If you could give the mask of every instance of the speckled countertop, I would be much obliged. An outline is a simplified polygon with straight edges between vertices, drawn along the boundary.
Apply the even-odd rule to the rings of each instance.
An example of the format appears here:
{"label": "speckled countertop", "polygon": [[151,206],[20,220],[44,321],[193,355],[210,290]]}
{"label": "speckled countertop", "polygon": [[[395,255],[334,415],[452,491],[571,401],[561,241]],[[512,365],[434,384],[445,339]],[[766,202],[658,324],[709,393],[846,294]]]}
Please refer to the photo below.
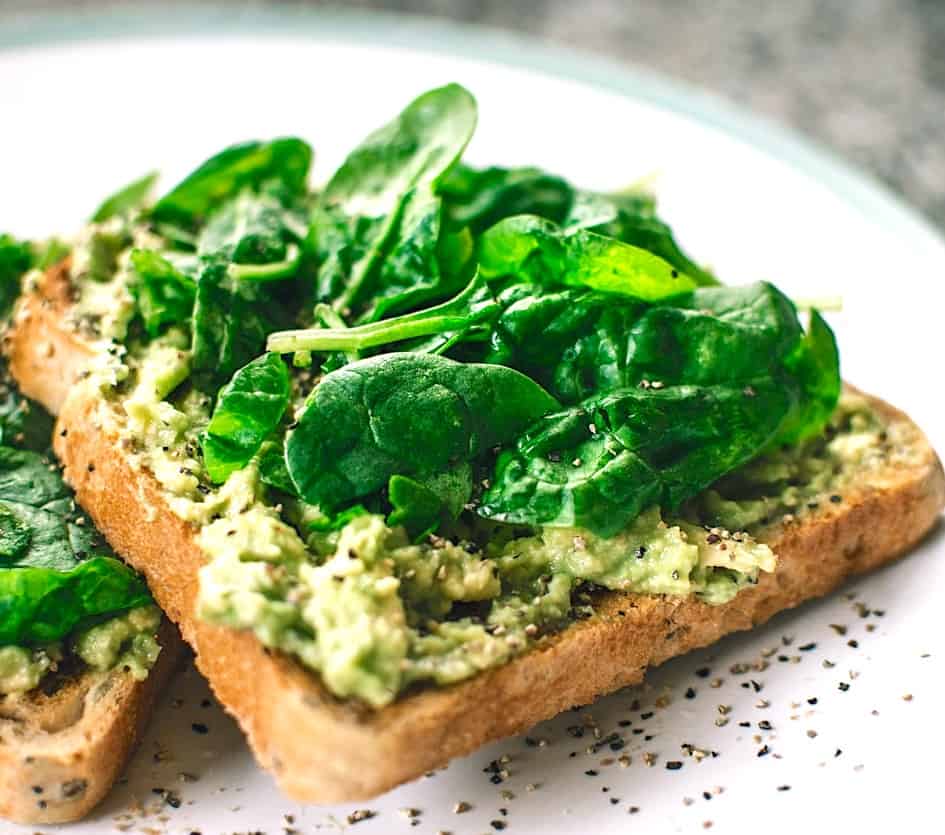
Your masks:
{"label": "speckled countertop", "polygon": [[[668,0],[354,0],[346,8],[380,8],[492,25],[643,66],[697,84],[809,135],[875,174],[945,230],[945,1],[936,0]],[[46,11],[68,14],[69,9],[102,5],[94,0],[0,0],[0,26],[13,15]],[[231,1],[234,10],[266,3]],[[329,5],[298,0],[280,0],[287,5]],[[174,6],[174,0],[163,0],[163,8]]]}

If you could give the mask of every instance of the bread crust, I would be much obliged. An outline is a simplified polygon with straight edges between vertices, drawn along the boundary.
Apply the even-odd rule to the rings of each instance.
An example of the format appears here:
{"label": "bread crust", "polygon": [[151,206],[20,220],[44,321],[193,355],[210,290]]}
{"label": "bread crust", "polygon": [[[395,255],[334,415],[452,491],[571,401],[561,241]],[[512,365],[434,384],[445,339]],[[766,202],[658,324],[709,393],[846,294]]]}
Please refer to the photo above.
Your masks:
{"label": "bread crust", "polygon": [[145,681],[136,681],[126,670],[116,669],[107,673],[85,672],[61,682],[52,694],[39,688],[21,696],[0,697],[0,817],[21,823],[50,824],[76,821],[90,812],[106,795],[123,770],[127,760],[143,734],[157,698],[184,653],[177,629],[165,618],[157,635],[163,651]]}
{"label": "bread crust", "polygon": [[[773,526],[762,537],[779,555],[778,569],[722,606],[711,606],[696,599],[609,592],[601,597],[595,617],[542,640],[528,653],[463,683],[413,692],[378,712],[367,711],[331,697],[315,676],[287,657],[264,648],[252,634],[208,624],[195,616],[199,569],[206,561],[195,541],[196,530],[171,512],[153,475],[130,465],[119,444],[120,414],[105,401],[76,390],[67,398],[68,379],[49,380],[48,366],[37,356],[35,344],[49,343],[55,356],[73,350],[74,335],[64,331],[56,291],[48,288],[25,299],[10,345],[12,370],[23,390],[60,414],[55,447],[78,498],[117,551],[145,575],[159,603],[197,653],[196,662],[224,706],[240,723],[260,764],[274,773],[283,791],[297,800],[326,803],[366,799],[436,768],[491,741],[517,733],[568,708],[640,681],[648,667],[763,622],[778,612],[831,591],[851,575],[869,571],[903,554],[930,530],[945,504],[945,478],[939,458],[916,427],[914,465],[884,474],[882,486],[862,486],[848,493],[841,504],[826,503],[800,521]],[[872,397],[871,404],[891,421],[911,422],[903,413]],[[154,521],[140,524],[146,508]]]}

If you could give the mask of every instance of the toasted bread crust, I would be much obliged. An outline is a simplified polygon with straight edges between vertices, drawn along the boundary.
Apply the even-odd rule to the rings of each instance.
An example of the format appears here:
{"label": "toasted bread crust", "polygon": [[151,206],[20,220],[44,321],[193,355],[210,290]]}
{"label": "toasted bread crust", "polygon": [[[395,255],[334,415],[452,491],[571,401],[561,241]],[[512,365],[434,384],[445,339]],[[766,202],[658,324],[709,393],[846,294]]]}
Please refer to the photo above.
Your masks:
{"label": "toasted bread crust", "polygon": [[107,673],[85,672],[64,682],[50,695],[39,689],[19,697],[0,697],[0,817],[22,823],[45,824],[72,822],[85,816],[110,790],[144,731],[156,699],[182,656],[183,645],[175,627],[164,619],[158,637],[163,652],[145,680],[138,682],[126,671],[117,669]]}
{"label": "toasted bread crust", "polygon": [[[197,664],[226,708],[238,719],[261,765],[273,771],[282,789],[297,800],[336,802],[369,798],[492,741],[521,731],[572,706],[640,681],[647,667],[763,622],[778,612],[829,592],[851,575],[871,570],[906,552],[931,528],[945,504],[945,479],[939,459],[922,434],[905,415],[877,399],[870,402],[891,421],[904,422],[914,430],[914,465],[884,474],[882,486],[864,486],[796,522],[770,528],[763,538],[779,553],[779,568],[723,606],[710,606],[695,599],[609,593],[600,600],[597,616],[540,641],[531,652],[461,684],[411,693],[385,709],[372,713],[332,698],[314,676],[288,658],[265,649],[251,634],[211,625],[194,616],[199,570],[206,560],[195,540],[195,530],[170,511],[152,474],[131,465],[119,446],[121,415],[108,402],[76,390],[67,398],[68,379],[52,380],[34,345],[46,341],[56,354],[72,351],[73,334],[64,333],[54,291],[26,299],[11,344],[11,367],[23,390],[60,412],[56,448],[79,499],[117,551],[145,575],[161,605],[197,652]],[[141,524],[145,511],[153,522]]]}

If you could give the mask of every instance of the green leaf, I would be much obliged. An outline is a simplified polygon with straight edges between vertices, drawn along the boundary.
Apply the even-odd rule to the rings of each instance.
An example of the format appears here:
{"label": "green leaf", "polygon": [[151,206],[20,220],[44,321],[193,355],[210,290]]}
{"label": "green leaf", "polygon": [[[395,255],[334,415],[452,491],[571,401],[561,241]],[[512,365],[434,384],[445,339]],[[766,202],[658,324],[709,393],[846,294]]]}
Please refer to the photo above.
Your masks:
{"label": "green leaf", "polygon": [[463,331],[488,320],[498,313],[498,307],[487,284],[477,274],[456,297],[439,305],[402,316],[349,328],[312,328],[303,330],[275,332],[268,337],[268,350],[280,353],[293,353],[298,351],[341,352],[358,351],[426,336]]}
{"label": "green leaf", "polygon": [[809,329],[798,347],[786,361],[787,367],[798,379],[804,394],[801,407],[792,421],[781,429],[777,440],[782,443],[796,443],[820,432],[836,408],[841,393],[842,383],[840,372],[838,347],[832,330],[817,310],[811,310]]}
{"label": "green leaf", "polygon": [[18,558],[26,549],[29,545],[32,533],[32,528],[27,522],[20,518],[12,508],[0,503],[0,562]]}
{"label": "green leaf", "polygon": [[297,194],[304,192],[312,157],[311,147],[299,138],[282,138],[267,142],[253,141],[231,146],[206,161],[157,202],[150,213],[154,221],[191,229],[223,203],[247,188],[258,189],[268,180],[277,179],[288,193]]}
{"label": "green leaf", "polygon": [[128,214],[141,209],[148,199],[159,176],[158,172],[153,171],[126,185],[106,198],[99,206],[91,217],[91,222],[96,223],[102,222],[116,216]]}
{"label": "green leaf", "polygon": [[[436,236],[430,227],[434,204],[429,192],[464,150],[476,125],[476,104],[471,94],[459,85],[453,84],[429,91],[412,102],[398,117],[369,136],[351,153],[326,186],[312,216],[312,232],[320,265],[317,282],[318,299],[332,302],[338,311],[356,310],[371,302],[378,288],[391,278],[380,280],[382,262],[399,242],[419,239],[410,255],[411,263],[435,264]],[[414,195],[417,203],[409,214],[403,210]]]}
{"label": "green leaf", "polygon": [[297,219],[290,216],[294,213],[268,194],[257,195],[249,191],[243,191],[223,205],[211,216],[197,238],[197,252],[202,255],[220,254],[232,261],[241,264],[266,264],[285,260],[288,246],[295,238],[292,230],[297,227]]}
{"label": "green leaf", "polygon": [[53,430],[54,420],[40,405],[23,397],[12,381],[0,378],[0,443],[9,446],[15,446],[43,453],[49,449]]}
{"label": "green leaf", "polygon": [[564,231],[551,222],[535,216],[522,215],[505,219],[482,235],[479,247],[479,269],[486,279],[508,278],[532,283],[544,287],[582,286],[605,292],[624,295],[647,301],[658,301],[694,289],[697,284],[661,258],[643,249],[581,229],[573,232]]}
{"label": "green leaf", "polygon": [[243,468],[259,450],[263,442],[278,425],[288,406],[290,394],[289,370],[278,354],[265,354],[237,371],[231,380],[220,391],[212,417],[201,440],[206,468],[212,481],[220,484],[233,472]]}
{"label": "green leaf", "polygon": [[468,227],[477,236],[504,218],[522,214],[537,215],[560,224],[567,217],[574,199],[574,189],[565,180],[533,167],[515,168],[511,169],[494,167],[478,170],[458,162],[439,183],[437,191],[443,197],[446,216],[454,227]]}
{"label": "green leaf", "polygon": [[402,525],[412,537],[421,537],[432,532],[444,521],[457,518],[469,501],[473,491],[472,469],[468,462],[462,462],[444,472],[421,481],[402,475],[393,475],[388,482],[388,500],[392,509],[387,518],[388,524],[392,526]]}
{"label": "green leaf", "polygon": [[473,461],[494,446],[509,441],[536,418],[558,408],[557,402],[535,383],[516,371],[499,366],[461,364],[441,357],[414,353],[394,353],[355,362],[325,376],[312,392],[294,429],[286,434],[286,466],[301,496],[307,501],[332,509],[381,490],[393,475],[406,475],[421,480],[445,472],[459,463]]}
{"label": "green leaf", "polygon": [[273,297],[270,284],[240,279],[229,274],[227,260],[219,257],[204,257],[197,285],[193,317],[193,377],[195,385],[203,391],[213,392],[239,368],[258,356],[265,346],[266,337],[286,316],[280,305]]}
{"label": "green leaf", "polygon": [[74,630],[103,617],[153,603],[144,581],[128,567],[114,558],[94,557],[63,570],[44,567],[21,567],[0,569],[0,645],[19,645],[42,644],[62,639]]}
{"label": "green leaf", "polygon": [[657,390],[623,389],[543,419],[520,438],[514,449],[501,453],[491,487],[484,494],[477,512],[484,517],[508,522],[535,525],[584,527],[604,537],[618,533],[647,507],[655,504],[672,510],[729,471],[753,458],[773,437],[792,404],[791,389],[778,382],[760,380],[749,391],[740,386],[675,386]]}
{"label": "green leaf", "polygon": [[135,278],[131,285],[131,290],[148,335],[153,338],[167,325],[184,323],[189,319],[193,311],[196,294],[196,282],[159,253],[151,250],[134,249],[130,256]]}

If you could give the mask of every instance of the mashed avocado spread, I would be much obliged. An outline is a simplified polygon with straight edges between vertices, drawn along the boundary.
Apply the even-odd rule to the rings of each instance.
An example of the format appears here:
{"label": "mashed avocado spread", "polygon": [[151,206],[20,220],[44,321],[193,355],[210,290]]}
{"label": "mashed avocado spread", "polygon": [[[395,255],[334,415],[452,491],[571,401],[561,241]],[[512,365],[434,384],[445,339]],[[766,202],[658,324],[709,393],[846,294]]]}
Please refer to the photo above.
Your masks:
{"label": "mashed avocado spread", "polygon": [[55,671],[70,651],[88,668],[98,672],[105,672],[117,668],[125,669],[138,681],[145,679],[162,649],[155,637],[161,618],[160,609],[147,605],[110,618],[103,622],[79,631],[68,640],[38,647],[0,646],[0,694],[22,693],[36,688],[47,674]]}

